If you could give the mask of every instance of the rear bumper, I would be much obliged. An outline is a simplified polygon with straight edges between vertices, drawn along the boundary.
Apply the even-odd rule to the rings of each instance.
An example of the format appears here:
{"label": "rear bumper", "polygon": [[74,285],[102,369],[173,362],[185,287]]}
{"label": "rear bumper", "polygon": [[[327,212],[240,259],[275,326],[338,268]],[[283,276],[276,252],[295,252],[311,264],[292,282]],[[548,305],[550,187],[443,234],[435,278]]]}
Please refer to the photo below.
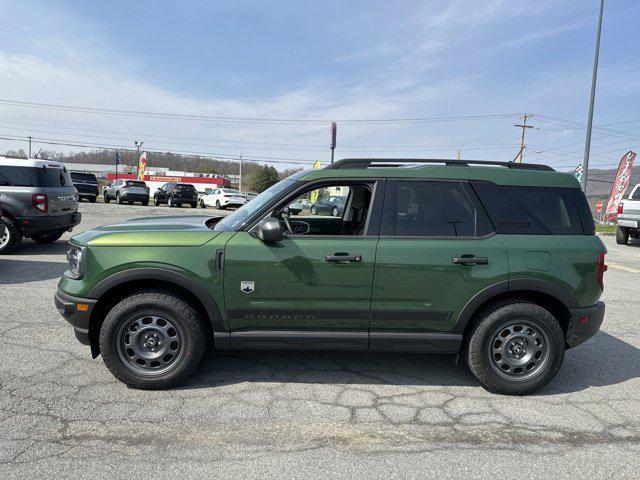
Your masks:
{"label": "rear bumper", "polygon": [[145,194],[144,194],[121,192],[120,194],[121,198],[125,201],[140,201],[140,202],[149,200],[149,195]]}
{"label": "rear bumper", "polygon": [[184,203],[197,203],[199,198],[195,197],[186,197],[174,196],[173,199],[175,202]]}
{"label": "rear bumper", "polygon": [[639,221],[633,220],[619,219],[617,222],[618,226],[632,228],[638,228]]}
{"label": "rear bumper", "polygon": [[578,309],[574,309],[570,311],[571,315],[566,336],[566,343],[569,348],[579,345],[595,335],[599,330],[603,321],[605,313],[605,306],[604,302],[598,302],[597,304],[586,308]]}
{"label": "rear bumper", "polygon": [[79,196],[98,196],[99,192],[98,187],[84,186],[76,186],[77,191]]}
{"label": "rear bumper", "polygon": [[82,214],[76,211],[75,213],[56,216],[28,217],[16,218],[24,235],[27,236],[64,229],[65,230],[70,230],[81,222]]}
{"label": "rear bumper", "polygon": [[71,324],[74,330],[75,335],[79,342],[85,345],[90,345],[89,332],[89,321],[92,311],[96,304],[97,300],[93,299],[88,299],[70,296],[58,290],[54,297],[56,307],[65,320]]}

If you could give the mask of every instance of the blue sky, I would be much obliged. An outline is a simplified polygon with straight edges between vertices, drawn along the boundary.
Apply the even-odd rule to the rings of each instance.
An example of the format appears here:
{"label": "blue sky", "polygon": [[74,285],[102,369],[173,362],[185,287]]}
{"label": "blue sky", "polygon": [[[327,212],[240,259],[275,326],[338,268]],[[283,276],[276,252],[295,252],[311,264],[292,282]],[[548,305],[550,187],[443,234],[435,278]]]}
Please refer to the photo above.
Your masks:
{"label": "blue sky", "polygon": [[[280,158],[327,162],[328,120],[339,121],[337,157],[374,155],[454,158],[459,147],[463,158],[511,160],[518,151],[519,133],[515,114],[532,113],[534,129],[527,131],[526,161],[550,163],[566,170],[581,161],[595,37],[598,0],[332,1],[317,2],[285,1],[262,2],[254,1],[0,1],[0,99],[124,110],[219,116],[318,120],[313,123],[271,124],[180,120],[94,114],[0,105],[0,136],[40,138],[63,143],[129,145],[141,138],[150,149],[197,152],[230,156],[239,154],[272,160]],[[633,25],[640,15],[640,2],[629,0],[606,1],[596,108],[592,164],[612,167],[628,149],[637,149],[640,136],[640,55]],[[418,122],[357,123],[353,120],[417,118],[437,118]],[[24,147],[18,140],[0,140],[0,149]],[[81,147],[40,145],[70,152]],[[295,165],[283,159],[278,168]]]}

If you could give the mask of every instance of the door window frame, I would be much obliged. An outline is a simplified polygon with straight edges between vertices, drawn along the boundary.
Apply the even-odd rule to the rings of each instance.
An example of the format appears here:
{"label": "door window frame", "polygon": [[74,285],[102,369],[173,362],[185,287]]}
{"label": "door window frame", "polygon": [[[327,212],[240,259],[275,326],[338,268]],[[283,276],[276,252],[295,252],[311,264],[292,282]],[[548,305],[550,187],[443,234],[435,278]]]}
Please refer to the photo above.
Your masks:
{"label": "door window frame", "polygon": [[[385,201],[383,207],[380,222],[380,238],[389,239],[393,238],[398,239],[448,240],[464,240],[484,238],[490,237],[496,234],[495,229],[485,209],[468,181],[459,179],[438,179],[416,178],[393,178],[387,180],[385,195]],[[470,204],[474,209],[476,218],[474,231],[475,235],[460,236],[450,235],[444,236],[432,235],[428,236],[416,235],[396,235],[395,228],[397,201],[397,185],[399,182],[404,183],[451,183],[459,185]]]}
{"label": "door window frame", "polygon": [[325,178],[300,184],[290,191],[286,192],[272,204],[267,207],[251,221],[241,227],[238,231],[245,231],[251,234],[254,227],[265,218],[274,216],[275,212],[283,208],[297,199],[303,193],[327,186],[345,186],[362,185],[366,184],[371,186],[371,197],[367,221],[362,235],[292,235],[287,233],[286,238],[315,238],[320,239],[325,238],[355,239],[379,236],[386,188],[386,179],[373,177],[351,178]]}

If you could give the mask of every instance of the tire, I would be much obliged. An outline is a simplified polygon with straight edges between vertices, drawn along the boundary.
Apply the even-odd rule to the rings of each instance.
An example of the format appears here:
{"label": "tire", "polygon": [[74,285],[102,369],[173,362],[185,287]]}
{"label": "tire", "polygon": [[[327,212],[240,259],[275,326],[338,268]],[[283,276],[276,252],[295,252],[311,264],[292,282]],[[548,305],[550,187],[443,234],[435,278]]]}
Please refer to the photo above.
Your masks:
{"label": "tire", "polygon": [[200,206],[202,209],[206,208],[206,206],[203,200],[201,198],[200,202]]}
{"label": "tire", "polygon": [[333,207],[332,212],[332,216],[337,217],[339,216],[339,208],[337,207]]}
{"label": "tire", "polygon": [[110,203],[111,200],[109,196],[108,195],[104,195],[104,203]]}
{"label": "tire", "polygon": [[219,200],[216,200],[215,205],[217,210],[218,209],[222,209],[221,204]]}
{"label": "tire", "polygon": [[160,200],[159,202],[158,198],[154,198],[154,206],[159,206],[160,204]]}
{"label": "tire", "polygon": [[16,250],[20,245],[22,241],[22,235],[15,222],[11,219],[7,217],[3,217],[2,221],[5,226],[5,232],[0,238],[0,255],[4,254],[8,254]]}
{"label": "tire", "polygon": [[[564,334],[557,320],[550,312],[536,304],[520,299],[511,299],[495,304],[479,316],[470,333],[466,347],[466,360],[471,371],[487,390],[496,393],[510,395],[524,395],[538,390],[555,377],[563,362],[565,347]],[[511,346],[520,351],[507,350]]]}
{"label": "tire", "polygon": [[178,202],[176,202],[176,206],[177,208],[181,208],[182,207],[182,203]]}
{"label": "tire", "polygon": [[121,205],[123,203],[122,200],[122,199],[119,193],[116,193],[116,195],[115,200],[117,204]]}
{"label": "tire", "polygon": [[167,197],[167,206],[172,208],[176,206],[175,205],[172,197]]}
{"label": "tire", "polygon": [[197,208],[198,205],[197,202],[192,202],[190,203],[191,207],[192,208]]}
{"label": "tire", "polygon": [[60,230],[52,233],[43,234],[31,237],[34,242],[41,244],[47,244],[52,243],[56,241],[64,234],[64,230]]}
{"label": "tire", "polygon": [[625,227],[622,227],[618,226],[616,230],[616,243],[622,245],[627,245],[629,237],[629,229]]}
{"label": "tire", "polygon": [[142,206],[148,206],[149,204],[149,200],[148,200],[141,202]]}
{"label": "tire", "polygon": [[310,210],[311,215],[317,215],[317,210],[315,206],[312,206]]}
{"label": "tire", "polygon": [[88,198],[90,203],[96,203],[97,199],[97,197],[93,196],[89,197]]}
{"label": "tire", "polygon": [[[158,389],[167,388],[184,382],[195,370],[201,362],[205,352],[207,343],[204,321],[198,311],[188,302],[170,291],[155,289],[134,294],[117,303],[107,315],[100,330],[99,339],[100,351],[106,366],[116,378],[131,387],[142,389]],[[157,335],[153,339],[156,350],[152,351],[149,342],[152,333]],[[149,335],[147,342],[138,339],[143,335]],[[134,325],[139,327],[135,330],[131,330]],[[168,355],[173,357],[165,360]]]}

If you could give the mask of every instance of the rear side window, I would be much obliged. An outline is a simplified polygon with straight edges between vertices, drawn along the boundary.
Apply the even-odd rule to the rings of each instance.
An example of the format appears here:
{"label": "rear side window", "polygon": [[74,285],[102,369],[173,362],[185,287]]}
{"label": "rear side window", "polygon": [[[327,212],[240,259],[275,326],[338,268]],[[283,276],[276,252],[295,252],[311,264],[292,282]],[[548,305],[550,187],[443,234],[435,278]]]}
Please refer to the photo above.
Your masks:
{"label": "rear side window", "polygon": [[73,181],[79,181],[96,183],[97,181],[95,175],[86,173],[71,172],[71,177]]}
{"label": "rear side window", "polygon": [[127,181],[126,184],[127,187],[142,187],[142,188],[146,187],[146,183],[141,181]]}
{"label": "rear side window", "polygon": [[581,235],[588,231],[588,227],[583,230],[583,221],[589,221],[593,231],[593,220],[581,219],[574,193],[582,193],[575,189],[567,188],[498,185],[490,182],[471,182],[495,226],[497,232],[505,234],[562,235]]}
{"label": "rear side window", "polygon": [[72,186],[72,181],[68,173],[64,170],[59,168],[55,168],[8,166],[2,166],[0,169],[0,185],[9,186],[36,187],[65,187]]}
{"label": "rear side window", "polygon": [[382,235],[433,237],[471,237],[479,235],[478,226],[478,213],[473,201],[459,182],[413,181],[398,181],[388,183],[390,192],[389,201],[385,202],[382,231]]}

